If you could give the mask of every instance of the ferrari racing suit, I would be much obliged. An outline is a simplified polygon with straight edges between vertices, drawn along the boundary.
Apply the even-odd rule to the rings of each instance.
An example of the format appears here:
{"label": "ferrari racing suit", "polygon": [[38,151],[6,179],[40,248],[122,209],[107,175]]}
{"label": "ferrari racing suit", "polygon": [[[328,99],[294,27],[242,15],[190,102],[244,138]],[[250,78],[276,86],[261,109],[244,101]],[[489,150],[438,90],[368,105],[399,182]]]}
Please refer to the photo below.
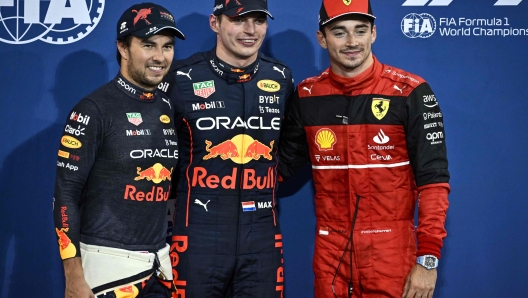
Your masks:
{"label": "ferrari racing suit", "polygon": [[[447,197],[449,185],[443,116],[435,96],[428,84],[421,77],[381,63],[374,57],[374,64],[358,76],[351,78],[341,78],[328,69],[316,77],[307,79],[299,84],[286,117],[281,138],[279,173],[286,179],[308,160],[312,165],[313,180],[315,187],[316,235],[313,265],[315,276],[315,297],[343,297],[349,297],[348,292],[352,287],[354,297],[401,297],[406,277],[415,263],[417,256],[430,254],[440,258],[440,250],[446,233],[444,226],[448,204]],[[414,214],[420,193],[418,213],[419,225],[415,232]]]}

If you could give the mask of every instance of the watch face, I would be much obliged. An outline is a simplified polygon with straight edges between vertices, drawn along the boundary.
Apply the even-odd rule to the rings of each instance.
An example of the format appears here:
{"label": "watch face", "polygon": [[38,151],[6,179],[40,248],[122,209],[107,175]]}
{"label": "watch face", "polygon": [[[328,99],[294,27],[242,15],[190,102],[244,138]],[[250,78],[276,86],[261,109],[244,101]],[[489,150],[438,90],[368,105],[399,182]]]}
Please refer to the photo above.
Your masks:
{"label": "watch face", "polygon": [[430,268],[436,267],[435,266],[435,258],[431,257],[426,257],[424,262],[424,266]]}

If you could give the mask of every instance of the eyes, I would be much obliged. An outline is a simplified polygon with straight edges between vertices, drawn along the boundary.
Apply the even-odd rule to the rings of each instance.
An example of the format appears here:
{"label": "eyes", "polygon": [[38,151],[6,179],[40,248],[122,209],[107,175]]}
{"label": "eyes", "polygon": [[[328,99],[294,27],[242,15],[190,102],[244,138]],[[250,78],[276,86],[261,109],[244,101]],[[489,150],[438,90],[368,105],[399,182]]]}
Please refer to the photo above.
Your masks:
{"label": "eyes", "polygon": [[235,17],[237,18],[233,18],[232,21],[233,22],[237,24],[241,24],[251,19],[252,19],[255,24],[258,25],[262,25],[267,23],[267,19],[266,17],[260,18],[255,18],[239,17]]}
{"label": "eyes", "polygon": [[[156,48],[156,44],[152,43],[143,43],[142,46],[143,48],[148,49],[154,49]],[[173,44],[167,44],[162,46],[162,48],[165,50],[171,50],[175,47],[174,46]]]}
{"label": "eyes", "polygon": [[[349,33],[348,32],[344,30],[339,29],[337,30],[332,30],[332,35],[338,38],[342,38],[346,37]],[[368,33],[367,29],[366,29],[360,28],[362,29],[358,29],[351,33],[356,37],[360,37],[364,36]]]}

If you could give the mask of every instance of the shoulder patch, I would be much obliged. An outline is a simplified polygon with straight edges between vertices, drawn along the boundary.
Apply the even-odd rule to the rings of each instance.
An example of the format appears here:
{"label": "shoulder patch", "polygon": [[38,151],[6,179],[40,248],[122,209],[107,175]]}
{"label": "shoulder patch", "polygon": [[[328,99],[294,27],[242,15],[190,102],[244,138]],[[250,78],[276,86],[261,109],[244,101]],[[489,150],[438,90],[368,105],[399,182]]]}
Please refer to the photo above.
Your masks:
{"label": "shoulder patch", "polygon": [[426,81],[424,79],[416,75],[397,68],[386,65],[383,64],[383,69],[381,77],[386,78],[390,80],[398,83],[402,83],[410,86],[414,88]]}

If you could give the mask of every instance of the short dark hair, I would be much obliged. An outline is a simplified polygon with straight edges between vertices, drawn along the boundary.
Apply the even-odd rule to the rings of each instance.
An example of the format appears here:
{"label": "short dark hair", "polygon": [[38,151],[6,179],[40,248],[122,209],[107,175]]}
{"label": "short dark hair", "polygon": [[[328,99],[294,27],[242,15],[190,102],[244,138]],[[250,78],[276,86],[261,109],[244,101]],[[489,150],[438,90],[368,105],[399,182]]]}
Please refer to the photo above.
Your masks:
{"label": "short dark hair", "polygon": [[[117,40],[117,41],[123,43],[127,49],[130,48],[132,40],[132,35],[128,35],[122,38],[118,39]],[[117,53],[116,55],[117,61],[119,65],[120,67],[121,65],[121,55],[119,51],[119,49],[117,49]]]}

